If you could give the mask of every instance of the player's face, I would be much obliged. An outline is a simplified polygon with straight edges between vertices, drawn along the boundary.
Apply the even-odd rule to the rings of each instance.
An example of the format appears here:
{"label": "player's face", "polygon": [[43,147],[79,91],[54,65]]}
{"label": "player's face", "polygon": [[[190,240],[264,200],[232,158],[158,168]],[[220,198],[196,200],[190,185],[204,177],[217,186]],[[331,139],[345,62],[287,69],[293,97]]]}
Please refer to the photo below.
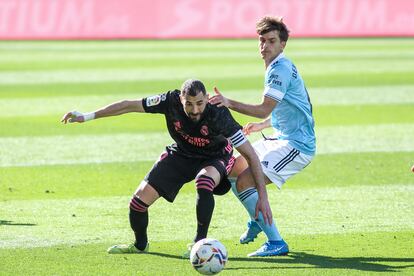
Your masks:
{"label": "player's face", "polygon": [[265,33],[266,34],[260,35],[259,36],[259,47],[260,53],[262,57],[266,62],[270,62],[271,61],[279,55],[283,50],[286,45],[286,41],[280,41],[279,34],[280,33],[276,30]]}
{"label": "player's face", "polygon": [[203,93],[199,92],[196,96],[192,96],[187,94],[186,96],[180,96],[183,107],[186,114],[192,121],[197,122],[201,119],[202,113],[203,113],[207,103],[208,103],[208,95],[203,95]]}

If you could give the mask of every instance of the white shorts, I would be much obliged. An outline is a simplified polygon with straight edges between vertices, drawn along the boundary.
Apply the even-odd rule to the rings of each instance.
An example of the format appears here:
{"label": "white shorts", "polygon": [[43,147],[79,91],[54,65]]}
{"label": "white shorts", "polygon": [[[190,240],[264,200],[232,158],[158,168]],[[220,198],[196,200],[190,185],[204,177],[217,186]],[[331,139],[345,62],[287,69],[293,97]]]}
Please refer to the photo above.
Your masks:
{"label": "white shorts", "polygon": [[287,140],[263,140],[256,141],[253,145],[261,163],[264,174],[280,189],[287,179],[293,176],[307,166],[312,160],[313,156],[302,153],[290,145],[289,145]]}

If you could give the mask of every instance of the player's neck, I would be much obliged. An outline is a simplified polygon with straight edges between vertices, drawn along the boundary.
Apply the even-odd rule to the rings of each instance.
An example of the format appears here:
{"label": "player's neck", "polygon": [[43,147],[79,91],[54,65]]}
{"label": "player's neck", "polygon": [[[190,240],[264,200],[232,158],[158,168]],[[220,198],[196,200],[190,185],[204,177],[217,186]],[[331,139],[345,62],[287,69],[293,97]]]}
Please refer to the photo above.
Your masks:
{"label": "player's neck", "polygon": [[270,64],[283,52],[280,52],[275,55],[275,56],[268,59],[264,59],[265,63],[265,68],[267,69]]}
{"label": "player's neck", "polygon": [[265,62],[265,69],[269,68],[268,67],[273,61],[276,57],[275,57],[271,59],[266,59]]}

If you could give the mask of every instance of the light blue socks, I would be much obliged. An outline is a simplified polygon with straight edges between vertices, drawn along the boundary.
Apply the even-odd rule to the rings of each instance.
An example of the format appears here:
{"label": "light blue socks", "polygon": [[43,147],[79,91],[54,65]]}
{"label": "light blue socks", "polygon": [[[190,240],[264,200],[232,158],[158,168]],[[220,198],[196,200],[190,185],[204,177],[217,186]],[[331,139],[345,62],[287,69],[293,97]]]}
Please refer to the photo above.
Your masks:
{"label": "light blue socks", "polygon": [[258,200],[258,194],[256,188],[249,188],[239,193],[237,192],[236,183],[235,179],[229,179],[232,185],[232,190],[233,192],[241,202],[250,215],[251,220],[256,222],[261,228],[266,235],[269,241],[278,241],[283,240],[279,233],[278,229],[276,227],[274,222],[270,225],[264,222],[263,216],[261,212],[259,212],[258,220],[255,220],[256,205]]}

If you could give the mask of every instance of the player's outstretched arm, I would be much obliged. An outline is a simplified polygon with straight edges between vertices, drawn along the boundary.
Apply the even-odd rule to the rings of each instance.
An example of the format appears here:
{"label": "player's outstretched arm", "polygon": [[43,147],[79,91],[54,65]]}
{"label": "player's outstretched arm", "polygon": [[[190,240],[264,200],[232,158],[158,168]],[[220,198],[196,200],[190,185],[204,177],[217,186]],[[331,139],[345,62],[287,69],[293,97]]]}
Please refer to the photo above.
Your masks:
{"label": "player's outstretched arm", "polygon": [[236,148],[240,153],[246,160],[253,177],[255,183],[259,198],[256,207],[256,211],[255,218],[257,219],[260,211],[262,213],[265,223],[272,224],[272,213],[268,199],[265,182],[264,179],[264,175],[260,163],[259,159],[256,154],[252,146],[248,140],[241,145]]}
{"label": "player's outstretched arm", "polygon": [[68,123],[72,123],[76,122],[80,123],[94,119],[106,117],[119,115],[131,112],[145,112],[143,107],[142,100],[123,100],[109,105],[97,110],[97,111],[89,113],[83,113],[76,111],[72,111],[67,113],[62,117],[61,122],[65,124]]}
{"label": "player's outstretched arm", "polygon": [[212,104],[219,106],[225,106],[235,111],[240,113],[258,118],[264,119],[268,117],[274,108],[277,104],[276,101],[267,97],[263,97],[263,100],[261,104],[247,104],[243,103],[224,97],[219,90],[215,86],[214,90],[216,95],[210,97],[209,102]]}

